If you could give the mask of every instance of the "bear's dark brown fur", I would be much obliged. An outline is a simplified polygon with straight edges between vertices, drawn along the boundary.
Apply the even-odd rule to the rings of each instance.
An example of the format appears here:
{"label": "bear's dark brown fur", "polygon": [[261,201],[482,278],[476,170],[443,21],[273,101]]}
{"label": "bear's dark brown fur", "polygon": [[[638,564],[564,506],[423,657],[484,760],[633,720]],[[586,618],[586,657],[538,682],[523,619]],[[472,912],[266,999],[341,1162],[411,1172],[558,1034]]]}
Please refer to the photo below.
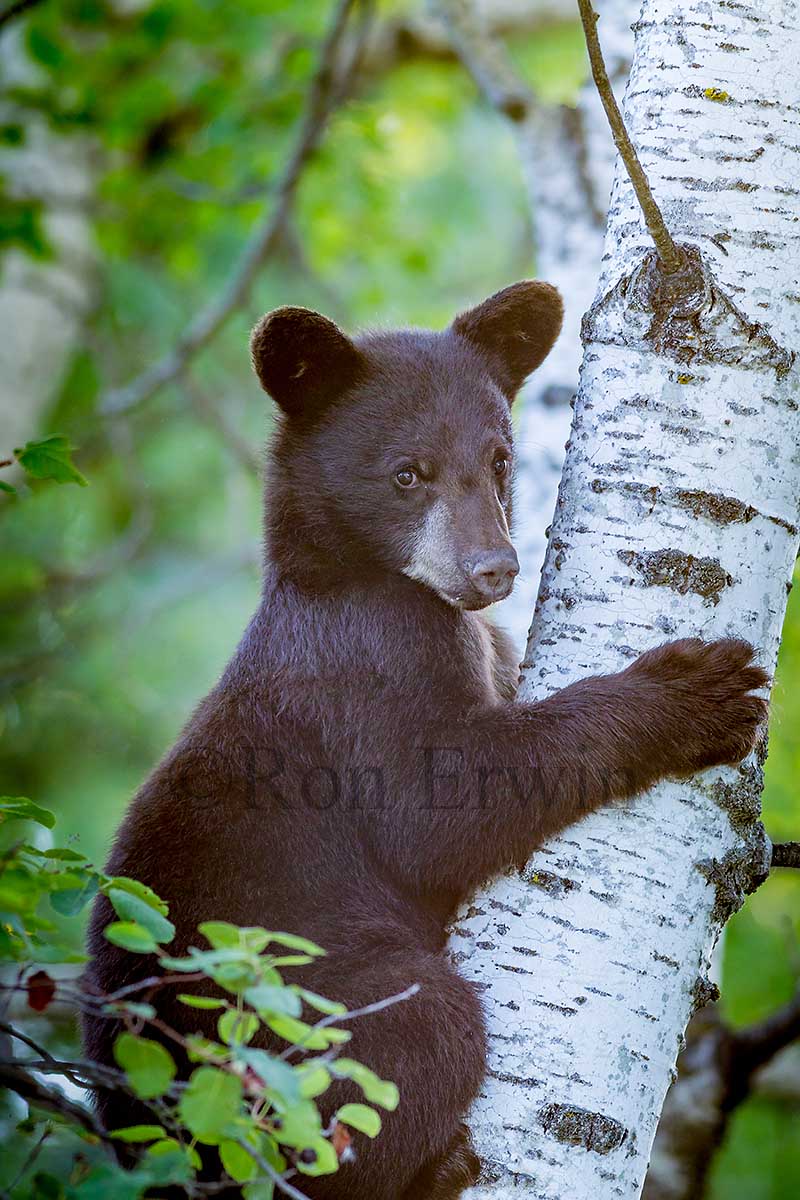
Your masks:
{"label": "bear's dark brown fur", "polygon": [[[301,1182],[311,1197],[356,1200],[427,1200],[458,1196],[476,1169],[461,1122],[485,1075],[485,1036],[479,997],[445,956],[446,928],[458,905],[486,878],[527,859],[537,845],[599,805],[635,794],[661,778],[743,758],[765,713],[764,702],[748,693],[765,682],[745,643],[681,641],[648,652],[619,674],[582,680],[538,704],[513,702],[517,671],[510,645],[477,611],[509,590],[517,567],[508,536],[513,448],[509,402],[558,336],[561,300],[546,284],[522,283],[494,296],[441,332],[368,333],[352,341],[327,319],[302,309],[282,309],[261,321],[251,341],[256,371],[282,410],[266,484],[266,567],[262,601],[226,672],[132,802],[115,842],[108,870],[135,876],[168,900],[180,951],[194,941],[197,923],[210,918],[302,933],[326,947],[328,956],[297,972],[305,985],[357,1008],[421,983],[415,998],[353,1023],[349,1052],[400,1086],[401,1104],[373,1143],[357,1135],[358,1158],[335,1175]],[[91,979],[108,992],[142,976],[153,966],[109,944],[101,934],[112,913],[101,897],[90,927]],[[112,1128],[143,1119],[120,1093],[100,1094],[100,1112]],[[87,1052],[112,1062],[113,1021],[86,1021]],[[163,1015],[182,1029],[195,1029],[202,1015],[161,994]],[[343,1084],[324,1106],[352,1096]]]}

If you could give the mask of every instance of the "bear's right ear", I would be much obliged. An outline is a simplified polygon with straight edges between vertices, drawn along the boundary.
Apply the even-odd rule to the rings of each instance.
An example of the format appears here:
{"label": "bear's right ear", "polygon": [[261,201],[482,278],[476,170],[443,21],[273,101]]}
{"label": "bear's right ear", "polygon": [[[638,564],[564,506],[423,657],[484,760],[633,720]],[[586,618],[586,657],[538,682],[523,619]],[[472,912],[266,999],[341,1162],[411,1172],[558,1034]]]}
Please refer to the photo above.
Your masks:
{"label": "bear's right ear", "polygon": [[319,414],[336,396],[356,382],[365,368],[363,356],[354,344],[334,323],[317,312],[305,308],[286,306],[267,314],[258,322],[251,335],[250,346],[253,365],[263,388],[291,419],[308,420]]}

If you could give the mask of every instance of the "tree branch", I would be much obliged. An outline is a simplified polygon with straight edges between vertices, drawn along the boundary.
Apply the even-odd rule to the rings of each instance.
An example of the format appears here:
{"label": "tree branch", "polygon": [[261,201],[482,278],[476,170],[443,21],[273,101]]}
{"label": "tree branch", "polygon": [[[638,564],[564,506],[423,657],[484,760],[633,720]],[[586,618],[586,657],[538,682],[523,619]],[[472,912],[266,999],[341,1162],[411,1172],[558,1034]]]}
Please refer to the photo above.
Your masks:
{"label": "tree branch", "polygon": [[591,0],[577,0],[585,36],[592,74],[611,128],[613,139],[627,171],[637,199],[664,270],[668,274],[675,273],[684,266],[684,257],[668,230],[660,209],[654,197],[647,177],[626,128],[607,73],[597,32],[598,15],[593,9]]}
{"label": "tree branch", "polygon": [[16,0],[12,3],[0,13],[0,30],[9,22],[27,11],[41,2],[41,0]]}
{"label": "tree branch", "polygon": [[183,376],[182,388],[192,408],[202,421],[216,431],[235,459],[250,473],[260,478],[262,466],[260,455],[246,439],[242,437],[223,409],[216,405],[197,383],[188,370]]}
{"label": "tree branch", "polygon": [[[171,351],[124,387],[110,391],[100,403],[100,411],[109,416],[129,411],[147,401],[162,387],[181,375],[189,361],[207,345],[248,297],[259,269],[275,250],[290,212],[304,168],[318,145],[329,117],[346,95],[360,61],[360,52],[353,53],[343,73],[337,69],[341,48],[352,11],[359,0],[339,0],[329,31],[323,43],[296,144],[276,189],[274,203],[269,214],[253,234],[221,297],[213,301],[200,312]],[[370,0],[361,0],[364,12],[371,12]]]}
{"label": "tree branch", "polygon": [[687,1033],[687,1043],[678,1063],[678,1079],[668,1094],[657,1133],[649,1172],[641,1200],[695,1200],[704,1195],[705,1184],[715,1153],[724,1139],[732,1114],[751,1094],[758,1071],[800,1036],[800,995],[799,991],[794,998],[764,1021],[743,1029],[733,1030],[722,1021],[718,1006],[711,1006],[696,1015]]}
{"label": "tree branch", "polygon": [[481,19],[473,3],[468,0],[436,0],[435,8],[447,26],[451,41],[459,57],[486,99],[491,105],[514,122],[524,121],[536,103],[532,90],[516,73],[513,66],[485,20]]}
{"label": "tree branch", "polygon": [[28,1071],[24,1064],[3,1062],[0,1065],[0,1085],[14,1092],[29,1103],[69,1118],[95,1137],[113,1153],[113,1141],[89,1108],[70,1099],[59,1090],[43,1083]]}
{"label": "tree branch", "polygon": [[800,842],[787,842],[785,843],[773,843],[771,863],[772,867],[777,867],[800,868]]}

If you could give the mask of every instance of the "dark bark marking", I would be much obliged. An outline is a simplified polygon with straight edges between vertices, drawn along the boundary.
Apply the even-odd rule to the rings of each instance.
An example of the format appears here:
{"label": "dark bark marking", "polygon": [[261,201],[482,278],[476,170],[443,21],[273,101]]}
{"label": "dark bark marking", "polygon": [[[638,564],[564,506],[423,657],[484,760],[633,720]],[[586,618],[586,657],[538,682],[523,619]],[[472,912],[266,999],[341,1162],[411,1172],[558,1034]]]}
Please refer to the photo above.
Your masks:
{"label": "dark bark marking", "polygon": [[552,896],[561,896],[573,890],[580,890],[580,884],[571,879],[557,875],[549,871],[538,869],[525,869],[519,873],[521,877],[525,882],[543,890]]}
{"label": "dark bark marking", "polygon": [[698,976],[691,989],[692,1011],[696,1012],[710,1004],[715,1003],[720,999],[720,991],[717,985],[704,976]]}
{"label": "dark bark marking", "polygon": [[511,1073],[494,1071],[490,1068],[487,1068],[486,1074],[491,1077],[501,1082],[505,1082],[527,1087],[539,1087],[543,1085],[544,1080],[536,1077],[522,1077]]}
{"label": "dark bark marking", "polygon": [[682,595],[692,591],[711,604],[718,603],[721,592],[733,584],[733,578],[722,566],[718,560],[710,557],[696,557],[674,547],[651,551],[622,550],[617,552],[617,557],[637,572],[644,587],[665,586]]}
{"label": "dark bark marking", "polygon": [[654,960],[665,964],[676,970],[680,968],[680,963],[666,955],[663,955],[656,951],[652,951],[652,956]]}
{"label": "dark bark marking", "polygon": [[761,814],[761,794],[763,786],[763,770],[759,765],[748,764],[739,768],[738,777],[731,781],[719,779],[703,789],[712,801],[727,813],[733,829],[740,834],[750,834],[759,822]]}
{"label": "dark bark marking", "polygon": [[553,1102],[540,1110],[538,1114],[539,1121],[546,1133],[563,1143],[582,1147],[602,1155],[609,1153],[624,1143],[629,1136],[629,1131],[618,1121],[606,1115],[574,1106]]}
{"label": "dark bark marking", "polygon": [[696,864],[697,869],[715,891],[715,900],[711,915],[712,921],[720,927],[724,925],[732,914],[740,909],[747,895],[756,890],[768,876],[771,863],[771,846],[760,822],[741,845],[730,851],[721,859],[705,859]]}
{"label": "dark bark marking", "polygon": [[639,498],[652,511],[657,502],[688,510],[696,517],[702,517],[721,526],[749,522],[755,517],[761,517],[783,528],[792,536],[796,536],[798,529],[784,518],[765,513],[737,498],[698,489],[673,489],[630,481],[619,481],[596,478],[588,485],[596,495],[608,491],[616,491]]}
{"label": "dark bark marking", "polygon": [[750,320],[720,288],[697,247],[686,244],[681,247],[687,264],[684,270],[668,275],[662,271],[655,251],[646,252],[635,269],[621,280],[594,304],[584,318],[582,334],[585,343],[596,342],[640,349],[643,340],[655,353],[683,364],[709,363],[751,370],[773,369],[779,379],[786,376],[794,364],[795,354],[777,344],[765,326]]}

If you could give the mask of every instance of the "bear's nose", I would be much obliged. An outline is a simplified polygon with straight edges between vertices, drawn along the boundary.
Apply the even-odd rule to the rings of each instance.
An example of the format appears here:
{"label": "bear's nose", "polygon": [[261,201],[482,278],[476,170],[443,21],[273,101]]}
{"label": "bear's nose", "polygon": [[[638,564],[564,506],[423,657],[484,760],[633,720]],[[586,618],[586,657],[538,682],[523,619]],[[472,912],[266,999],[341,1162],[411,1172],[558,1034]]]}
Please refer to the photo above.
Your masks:
{"label": "bear's nose", "polygon": [[476,590],[489,601],[504,598],[510,591],[513,581],[519,570],[518,558],[512,546],[498,550],[487,551],[472,557],[468,567],[469,577]]}

